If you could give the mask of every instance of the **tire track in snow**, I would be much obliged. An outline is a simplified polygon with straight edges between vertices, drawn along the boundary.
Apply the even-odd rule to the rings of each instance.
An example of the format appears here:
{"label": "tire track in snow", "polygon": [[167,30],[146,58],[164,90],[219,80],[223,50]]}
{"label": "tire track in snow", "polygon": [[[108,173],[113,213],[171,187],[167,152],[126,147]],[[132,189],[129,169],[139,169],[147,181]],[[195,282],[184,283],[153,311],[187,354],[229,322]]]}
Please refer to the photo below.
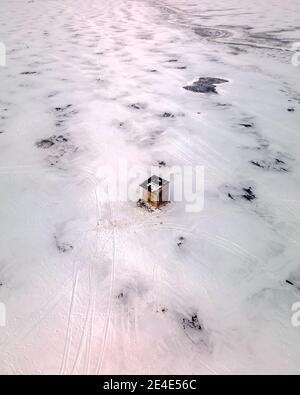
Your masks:
{"label": "tire track in snow", "polygon": [[64,349],[61,366],[60,369],[60,375],[62,375],[66,373],[69,361],[69,357],[71,344],[72,340],[72,312],[74,307],[77,288],[78,284],[79,270],[79,265],[77,261],[74,266],[73,284],[71,298],[70,306],[68,316],[67,331],[65,339],[65,344]]}
{"label": "tire track in snow", "polygon": [[98,376],[102,372],[105,355],[107,345],[107,341],[109,330],[109,329],[111,322],[112,304],[114,288],[115,276],[115,272],[116,250],[116,230],[114,226],[113,228],[112,238],[113,246],[112,268],[111,271],[111,278],[109,294],[109,298],[107,316],[104,333],[104,337],[101,354],[100,358],[97,365],[96,373]]}

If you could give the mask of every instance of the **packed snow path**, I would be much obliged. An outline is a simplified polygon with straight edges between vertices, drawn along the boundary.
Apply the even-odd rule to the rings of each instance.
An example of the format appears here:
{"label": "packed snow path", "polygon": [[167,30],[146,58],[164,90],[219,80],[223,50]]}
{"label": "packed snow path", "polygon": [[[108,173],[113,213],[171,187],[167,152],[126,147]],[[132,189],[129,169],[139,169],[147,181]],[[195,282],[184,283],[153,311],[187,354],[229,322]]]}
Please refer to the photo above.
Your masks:
{"label": "packed snow path", "polygon": [[[282,6],[279,1],[271,0],[263,5],[257,0],[204,1],[70,0],[0,0],[0,40],[6,46],[6,67],[0,67],[1,88],[0,93],[0,301],[6,308],[6,326],[0,328],[0,373],[100,374],[105,373],[299,373],[300,362],[299,329],[292,326],[292,305],[300,300],[299,139],[300,101],[299,68],[292,66],[292,44],[300,40],[299,26],[300,6],[296,0]],[[101,174],[102,165],[117,170],[125,163],[147,169],[154,164],[205,166],[205,208],[199,214],[186,213],[184,203],[173,203],[159,212],[149,213],[129,201],[117,202],[104,198],[111,185]],[[211,77],[229,81],[216,87],[218,94],[195,93],[183,88],[200,78]]]}

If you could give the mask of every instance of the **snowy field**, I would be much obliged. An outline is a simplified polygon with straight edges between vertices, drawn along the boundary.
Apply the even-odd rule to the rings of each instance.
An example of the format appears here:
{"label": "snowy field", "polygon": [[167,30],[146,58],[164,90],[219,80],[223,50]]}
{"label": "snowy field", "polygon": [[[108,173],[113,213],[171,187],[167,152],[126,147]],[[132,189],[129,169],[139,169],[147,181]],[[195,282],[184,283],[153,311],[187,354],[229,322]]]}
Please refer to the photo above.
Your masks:
{"label": "snowy field", "polygon": [[[200,0],[0,0],[0,40],[6,47],[6,67],[0,66],[0,307],[6,310],[6,325],[0,326],[0,374],[79,374],[136,373],[211,374],[300,373],[300,328],[292,325],[292,305],[300,300],[300,136],[300,66],[296,67],[293,44],[300,42],[300,0]],[[205,171],[204,209],[195,213],[187,213],[184,202],[172,202],[158,211],[148,212],[131,201],[115,201],[105,198],[110,182],[100,174],[104,165],[117,170],[125,163],[147,169],[160,163],[170,166],[203,166]],[[197,93],[183,88],[199,78],[219,78],[229,81],[216,86],[217,93]]]}

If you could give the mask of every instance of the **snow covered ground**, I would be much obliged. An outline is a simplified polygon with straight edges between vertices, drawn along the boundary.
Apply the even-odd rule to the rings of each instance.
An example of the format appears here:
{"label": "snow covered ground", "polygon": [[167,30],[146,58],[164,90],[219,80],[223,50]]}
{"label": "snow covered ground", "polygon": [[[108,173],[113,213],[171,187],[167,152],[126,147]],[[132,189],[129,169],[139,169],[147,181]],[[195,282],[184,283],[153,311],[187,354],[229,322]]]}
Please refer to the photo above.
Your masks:
{"label": "snow covered ground", "polygon": [[[6,308],[6,326],[0,327],[0,374],[36,374],[175,373],[187,374],[300,373],[300,328],[292,325],[292,305],[300,300],[300,166],[300,68],[292,65],[292,45],[300,41],[300,1],[213,0],[0,0],[0,41],[6,46],[6,67],[0,67],[0,284],[0,304]],[[200,213],[186,212],[184,202],[174,202],[152,213],[138,207],[134,201],[115,201],[104,198],[110,182],[100,174],[104,165],[117,170],[124,163],[147,170],[159,162],[172,166],[205,166],[205,207]],[[229,82],[217,86],[217,94],[196,93],[182,88],[203,77],[223,78]]]}

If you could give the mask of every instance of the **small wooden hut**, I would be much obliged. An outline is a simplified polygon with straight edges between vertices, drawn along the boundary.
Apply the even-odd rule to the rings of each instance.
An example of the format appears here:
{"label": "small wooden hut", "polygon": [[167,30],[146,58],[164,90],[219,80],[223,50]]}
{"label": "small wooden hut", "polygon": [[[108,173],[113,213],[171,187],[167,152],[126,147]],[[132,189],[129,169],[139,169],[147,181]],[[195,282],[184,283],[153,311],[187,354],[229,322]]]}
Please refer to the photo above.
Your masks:
{"label": "small wooden hut", "polygon": [[162,205],[168,203],[170,199],[170,185],[169,181],[163,179],[163,178],[153,175],[148,179],[141,184],[140,186],[142,190],[142,197],[145,203],[150,204],[153,208],[158,208]]}

